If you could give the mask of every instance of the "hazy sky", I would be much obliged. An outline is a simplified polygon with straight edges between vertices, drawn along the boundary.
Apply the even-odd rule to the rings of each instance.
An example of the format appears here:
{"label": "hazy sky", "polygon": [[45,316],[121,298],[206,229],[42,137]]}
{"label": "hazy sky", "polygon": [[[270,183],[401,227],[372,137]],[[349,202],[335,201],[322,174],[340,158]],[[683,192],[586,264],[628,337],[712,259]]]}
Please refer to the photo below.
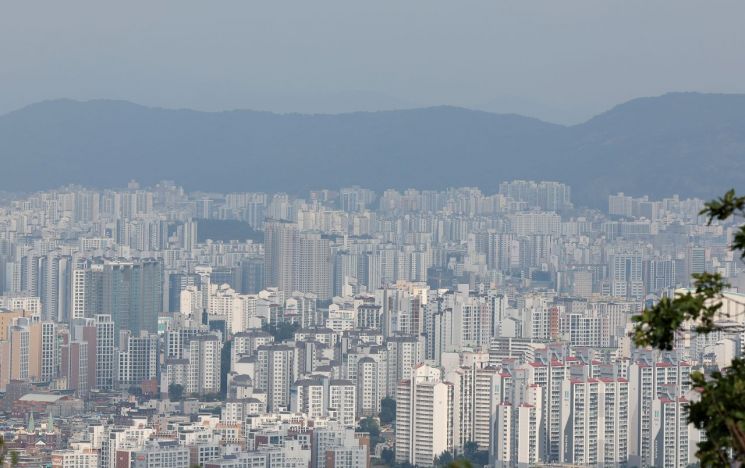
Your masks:
{"label": "hazy sky", "polygon": [[695,0],[511,0],[308,0],[120,1],[14,1],[0,2],[0,114],[47,98],[102,98],[125,99],[148,105],[214,110],[248,108],[279,111],[334,112],[448,104],[506,112],[519,112],[555,121],[575,122],[630,98],[676,91],[745,92],[745,1]]}

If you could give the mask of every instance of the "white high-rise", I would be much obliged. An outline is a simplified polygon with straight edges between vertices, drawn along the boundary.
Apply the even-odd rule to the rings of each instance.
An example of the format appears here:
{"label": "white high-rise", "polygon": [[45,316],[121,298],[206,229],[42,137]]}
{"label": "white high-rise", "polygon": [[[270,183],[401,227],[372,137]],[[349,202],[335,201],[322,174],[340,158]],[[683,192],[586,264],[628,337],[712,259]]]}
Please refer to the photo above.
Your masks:
{"label": "white high-rise", "polygon": [[188,319],[201,322],[204,300],[202,291],[198,286],[190,285],[180,292],[179,300],[180,300],[179,308],[180,314],[181,314]]}
{"label": "white high-rise", "polygon": [[115,325],[110,315],[104,315],[100,314],[95,316],[95,328],[96,332],[95,345],[95,387],[102,390],[108,390],[112,389],[114,385],[115,365],[114,347],[115,337]]}
{"label": "white high-rise", "polygon": [[267,391],[267,410],[272,411],[278,411],[289,408],[291,386],[297,378],[297,366],[295,360],[295,348],[287,345],[275,344],[259,346],[256,353],[257,361],[256,378],[254,384],[257,389]]}
{"label": "white high-rise", "polygon": [[334,414],[336,419],[346,426],[354,428],[356,411],[356,388],[353,382],[346,380],[331,380],[329,384],[329,412]]}
{"label": "white high-rise", "polygon": [[568,414],[568,423],[566,432],[562,435],[565,441],[560,447],[565,450],[562,458],[564,462],[577,465],[598,465],[598,425],[599,419],[598,404],[599,400],[598,393],[598,382],[594,379],[566,379],[563,383],[563,394],[570,397],[565,403]]}
{"label": "white high-rise", "polygon": [[395,337],[387,340],[386,344],[387,352],[387,374],[388,390],[386,396],[392,396],[396,394],[396,388],[399,382],[411,375],[412,372],[423,359],[423,354],[419,340],[415,337]]}
{"label": "white high-rise", "polygon": [[614,466],[626,464],[628,460],[629,425],[628,388],[628,380],[621,378],[599,378],[598,383],[598,393],[599,401],[598,405],[599,419],[597,424],[598,434],[598,462],[607,466]]}
{"label": "white high-rise", "polygon": [[361,417],[378,415],[380,408],[380,404],[385,392],[385,353],[380,353],[363,357],[357,361],[356,382],[357,393],[356,397],[357,405],[357,416]]}
{"label": "white high-rise", "polygon": [[545,362],[535,362],[527,364],[522,368],[526,371],[527,383],[530,385],[534,384],[543,387],[542,418],[540,440],[546,445],[540,449],[547,462],[561,462],[563,453],[563,437],[566,432],[568,423],[568,411],[563,411],[564,399],[564,393],[563,382],[570,377],[570,367],[565,361],[549,360]]}
{"label": "white high-rise", "polygon": [[264,236],[264,253],[265,257],[264,264],[264,278],[266,286],[273,286],[283,291],[290,292],[295,290],[294,284],[296,248],[298,240],[298,224],[280,220],[268,220],[265,225]]}
{"label": "white high-rise", "polygon": [[542,450],[545,445],[542,439],[544,431],[541,431],[543,393],[543,388],[537,385],[533,385],[526,388],[523,403],[504,402],[498,406],[495,415],[493,434],[493,441],[491,445],[490,456],[494,467],[521,467],[534,466],[542,460],[543,456]]}
{"label": "white high-rise", "polygon": [[611,256],[610,266],[611,280],[611,294],[617,297],[640,299],[644,294],[644,285],[642,273],[642,256],[636,253],[617,253]]}
{"label": "white high-rise", "polygon": [[650,466],[669,468],[685,467],[690,465],[689,456],[689,435],[687,401],[684,397],[676,397],[674,388],[672,392],[662,394],[652,402],[651,435]]}
{"label": "white high-rise", "polygon": [[79,265],[72,269],[71,275],[72,279],[71,293],[70,320],[90,317],[92,313],[90,305],[91,299],[91,293],[89,290],[91,282],[91,270],[85,265]]}
{"label": "white high-rise", "polygon": [[298,237],[295,252],[296,258],[293,267],[294,278],[292,283],[295,290],[305,293],[315,294],[319,300],[327,300],[331,298],[331,255],[329,239],[324,237],[319,233],[301,233]]}
{"label": "white high-rise", "polygon": [[220,338],[214,334],[196,335],[190,339],[188,345],[188,354],[187,358],[189,362],[188,373],[188,381],[186,392],[192,394],[197,394],[201,395],[208,394],[219,393],[221,388],[221,352],[222,344]]}
{"label": "white high-rise", "polygon": [[[243,332],[252,325],[251,321],[256,315],[256,307],[257,297],[254,295],[245,295],[239,294],[227,284],[223,284],[218,287],[214,286],[210,294],[209,307],[209,315],[225,318],[227,333],[231,335],[235,333]],[[256,327],[260,325],[260,321],[253,324]]]}
{"label": "white high-rise", "polygon": [[402,380],[397,387],[396,400],[396,429],[395,460],[399,463],[407,462],[419,466],[433,466],[434,458],[446,451],[453,449],[452,432],[453,386],[441,380],[441,370],[422,364],[413,371],[410,379]]}
{"label": "white high-rise", "polygon": [[454,390],[454,443],[456,450],[462,450],[467,442],[476,442],[480,450],[489,450],[492,440],[492,431],[497,407],[500,401],[501,387],[501,380],[497,369],[492,367],[481,368],[474,363],[470,366],[460,367],[446,376],[447,381],[453,384]]}
{"label": "white high-rise", "polygon": [[690,376],[691,366],[686,362],[667,359],[656,362],[646,359],[640,359],[629,367],[628,375],[629,383],[629,463],[641,466],[651,466],[655,464],[653,458],[652,435],[653,401],[667,394],[671,385],[678,389],[676,395],[685,396],[691,388]]}

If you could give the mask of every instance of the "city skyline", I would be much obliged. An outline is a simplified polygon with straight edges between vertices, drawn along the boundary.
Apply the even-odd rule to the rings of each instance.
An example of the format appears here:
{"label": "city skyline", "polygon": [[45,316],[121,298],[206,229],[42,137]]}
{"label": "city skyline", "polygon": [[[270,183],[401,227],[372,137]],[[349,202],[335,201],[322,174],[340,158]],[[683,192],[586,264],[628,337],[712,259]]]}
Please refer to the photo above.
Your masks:
{"label": "city skyline", "polygon": [[174,0],[113,2],[70,0],[63,2],[5,2],[0,8],[0,210],[0,468],[526,468],[530,467],[701,468],[745,465],[745,101],[745,3],[740,0],[531,0],[219,1]]}
{"label": "city skyline", "polygon": [[[673,351],[658,353],[633,345],[630,319],[645,308],[692,286],[691,274],[717,271],[732,285],[722,296],[725,323],[744,312],[745,268],[727,249],[736,223],[708,223],[700,214],[705,200],[673,196],[660,199],[612,194],[601,210],[576,204],[571,186],[554,181],[509,180],[487,193],[473,187],[378,192],[358,186],[314,190],[301,196],[264,192],[192,193],[171,181],[101,190],[72,186],[0,200],[0,389],[11,447],[21,450],[24,464],[48,458],[54,467],[102,468],[124,460],[131,466],[227,466],[364,467],[372,461],[387,466],[444,466],[453,456],[463,456],[480,466],[507,467],[547,463],[649,466],[692,463],[704,434],[685,422],[693,370],[724,368],[741,352],[740,324],[715,336],[677,340]],[[216,409],[214,416],[199,412],[203,404]],[[168,431],[159,428],[159,417],[169,422]]]}

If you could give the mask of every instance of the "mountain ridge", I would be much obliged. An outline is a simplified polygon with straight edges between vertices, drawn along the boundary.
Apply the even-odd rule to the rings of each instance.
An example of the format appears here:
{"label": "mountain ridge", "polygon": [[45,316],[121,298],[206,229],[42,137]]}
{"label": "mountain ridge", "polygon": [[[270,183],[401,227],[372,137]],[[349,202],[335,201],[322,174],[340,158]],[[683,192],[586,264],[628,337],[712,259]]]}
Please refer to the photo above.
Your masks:
{"label": "mountain ridge", "polygon": [[387,188],[439,189],[470,184],[494,193],[500,181],[514,178],[556,180],[571,184],[577,200],[583,204],[602,206],[608,193],[619,191],[639,195],[664,196],[674,194],[711,197],[731,187],[745,187],[745,95],[669,93],[662,96],[630,100],[577,125],[565,126],[515,114],[500,114],[451,106],[330,114],[271,113],[266,111],[232,110],[212,112],[151,107],[120,100],[79,101],[62,99],[40,102],[0,116],[0,160],[4,161],[0,182],[3,190],[32,191],[73,183],[96,187],[120,186],[133,177],[148,185],[162,179],[173,179],[190,189],[303,192],[309,189],[357,184],[380,190]]}

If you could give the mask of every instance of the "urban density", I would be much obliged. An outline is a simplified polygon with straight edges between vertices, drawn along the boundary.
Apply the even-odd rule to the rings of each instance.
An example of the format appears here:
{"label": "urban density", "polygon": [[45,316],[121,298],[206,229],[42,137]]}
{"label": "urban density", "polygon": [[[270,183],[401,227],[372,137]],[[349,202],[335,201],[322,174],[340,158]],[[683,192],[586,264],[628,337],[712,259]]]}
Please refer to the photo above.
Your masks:
{"label": "urban density", "polygon": [[[476,466],[573,466],[684,467],[696,463],[697,444],[706,436],[687,421],[687,403],[697,397],[690,378],[691,371],[725,369],[742,352],[745,328],[745,268],[730,246],[737,224],[700,217],[704,201],[672,195],[661,199],[615,194],[586,208],[572,199],[571,187],[556,181],[497,181],[491,191],[471,187],[376,192],[355,186],[302,193],[210,193],[187,190],[169,180],[147,188],[132,180],[125,189],[95,189],[73,186],[38,193],[0,193],[0,430],[9,462],[18,467],[89,468],[344,468],[442,466],[461,456]],[[692,286],[692,273],[717,272],[731,285],[722,300],[720,328],[707,335],[681,330],[671,352],[634,346],[631,316]]]}

